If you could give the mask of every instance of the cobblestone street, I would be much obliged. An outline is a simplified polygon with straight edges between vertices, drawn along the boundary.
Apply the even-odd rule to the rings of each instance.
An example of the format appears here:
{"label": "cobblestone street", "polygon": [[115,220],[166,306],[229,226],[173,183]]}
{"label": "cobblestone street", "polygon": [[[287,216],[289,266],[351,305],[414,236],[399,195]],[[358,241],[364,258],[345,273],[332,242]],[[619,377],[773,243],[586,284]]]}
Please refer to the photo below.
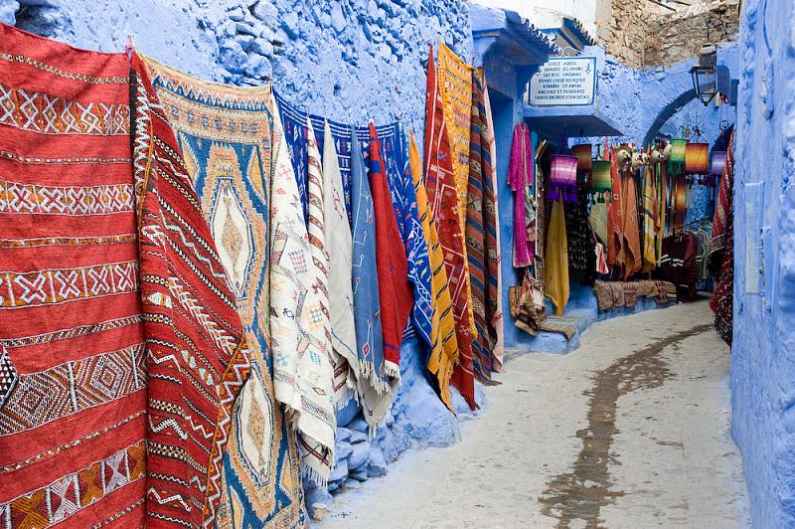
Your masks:
{"label": "cobblestone street", "polygon": [[450,448],[407,453],[383,479],[373,480],[360,490],[349,490],[336,497],[332,514],[318,526],[323,529],[432,529],[474,527],[497,529],[598,529],[695,528],[746,529],[749,525],[740,456],[729,434],[730,409],[728,380],[729,350],[711,328],[711,312],[703,301],[596,324],[583,338],[581,348],[568,356],[525,354],[509,360],[499,386],[487,390],[487,406],[479,419],[463,424],[463,441]]}

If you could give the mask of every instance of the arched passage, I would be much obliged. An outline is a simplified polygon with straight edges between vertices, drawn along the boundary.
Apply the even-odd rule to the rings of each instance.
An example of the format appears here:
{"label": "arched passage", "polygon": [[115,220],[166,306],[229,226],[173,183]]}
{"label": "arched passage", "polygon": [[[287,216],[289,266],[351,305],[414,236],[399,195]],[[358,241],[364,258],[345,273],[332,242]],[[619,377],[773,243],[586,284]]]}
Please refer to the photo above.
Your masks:
{"label": "arched passage", "polygon": [[696,94],[695,90],[691,88],[681,94],[664,107],[658,114],[646,133],[643,140],[642,145],[649,145],[655,138],[658,133],[665,123],[687,104],[696,98]]}

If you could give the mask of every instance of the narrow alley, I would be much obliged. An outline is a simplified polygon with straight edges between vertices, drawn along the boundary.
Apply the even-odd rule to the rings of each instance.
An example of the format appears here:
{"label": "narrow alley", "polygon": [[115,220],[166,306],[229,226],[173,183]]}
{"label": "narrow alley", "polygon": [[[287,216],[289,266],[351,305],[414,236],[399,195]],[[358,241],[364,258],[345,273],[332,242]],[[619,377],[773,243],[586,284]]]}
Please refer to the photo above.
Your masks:
{"label": "narrow alley", "polygon": [[739,529],[750,528],[740,456],[730,437],[729,352],[712,327],[708,304],[699,302],[602,322],[591,328],[577,353],[564,356],[525,354],[510,358],[499,386],[487,389],[487,405],[478,419],[462,425],[463,440],[452,447],[411,452],[397,462],[386,477],[371,481],[361,490],[336,496],[334,513],[317,527],[321,529],[395,528],[410,529],[485,527],[492,528],[576,529],[701,528]]}

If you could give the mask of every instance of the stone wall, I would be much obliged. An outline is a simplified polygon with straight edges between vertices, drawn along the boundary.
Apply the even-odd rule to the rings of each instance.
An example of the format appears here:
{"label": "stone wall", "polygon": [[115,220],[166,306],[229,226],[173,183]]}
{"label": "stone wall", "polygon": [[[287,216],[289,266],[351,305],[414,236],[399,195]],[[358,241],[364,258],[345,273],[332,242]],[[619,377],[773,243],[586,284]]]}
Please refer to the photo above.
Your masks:
{"label": "stone wall", "polygon": [[739,14],[740,0],[714,0],[697,4],[673,13],[659,15],[653,18],[648,27],[648,34],[645,44],[644,65],[669,65],[681,60],[698,55],[702,46],[709,43],[716,44],[736,39],[739,28]]}
{"label": "stone wall", "polygon": [[648,31],[649,12],[648,7],[648,0],[614,0],[600,2],[597,7],[602,13],[597,13],[597,31],[600,42],[609,54],[628,66],[639,67],[643,65],[644,44]]}
{"label": "stone wall", "polygon": [[751,502],[753,528],[795,529],[795,362],[795,203],[795,91],[791,88],[795,74],[795,35],[792,24],[795,8],[792,1],[745,0],[741,17],[740,54],[743,60],[739,94],[736,158],[735,196],[734,342],[732,349],[732,368],[733,434],[742,452]]}

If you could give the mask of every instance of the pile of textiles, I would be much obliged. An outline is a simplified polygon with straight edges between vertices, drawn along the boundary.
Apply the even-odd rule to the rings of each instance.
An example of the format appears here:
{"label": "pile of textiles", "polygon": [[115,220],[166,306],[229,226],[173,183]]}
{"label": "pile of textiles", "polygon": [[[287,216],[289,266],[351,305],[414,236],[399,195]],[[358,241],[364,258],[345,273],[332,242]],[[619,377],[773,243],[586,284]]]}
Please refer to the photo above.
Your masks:
{"label": "pile of textiles", "polygon": [[4,528],[69,526],[136,527],[306,527],[303,486],[324,487],[334,464],[336,412],[355,398],[372,433],[387,413],[400,378],[400,347],[407,335],[419,336],[442,401],[453,410],[451,384],[475,407],[474,379],[489,382],[502,363],[499,238],[493,125],[484,74],[442,48],[438,78],[432,54],[429,62],[425,161],[400,124],[356,127],[311,116],[275,95],[270,86],[240,88],[200,81],[136,53],[102,54],[79,50],[0,25],[0,276],[8,291],[0,299],[0,321],[15,321],[0,328],[0,515]]}
{"label": "pile of textiles", "polygon": [[604,281],[596,280],[594,286],[594,290],[597,300],[599,312],[619,308],[632,308],[636,306],[639,297],[654,299],[660,306],[677,302],[677,288],[672,282],[657,280],[644,280],[627,282],[613,281]]}

